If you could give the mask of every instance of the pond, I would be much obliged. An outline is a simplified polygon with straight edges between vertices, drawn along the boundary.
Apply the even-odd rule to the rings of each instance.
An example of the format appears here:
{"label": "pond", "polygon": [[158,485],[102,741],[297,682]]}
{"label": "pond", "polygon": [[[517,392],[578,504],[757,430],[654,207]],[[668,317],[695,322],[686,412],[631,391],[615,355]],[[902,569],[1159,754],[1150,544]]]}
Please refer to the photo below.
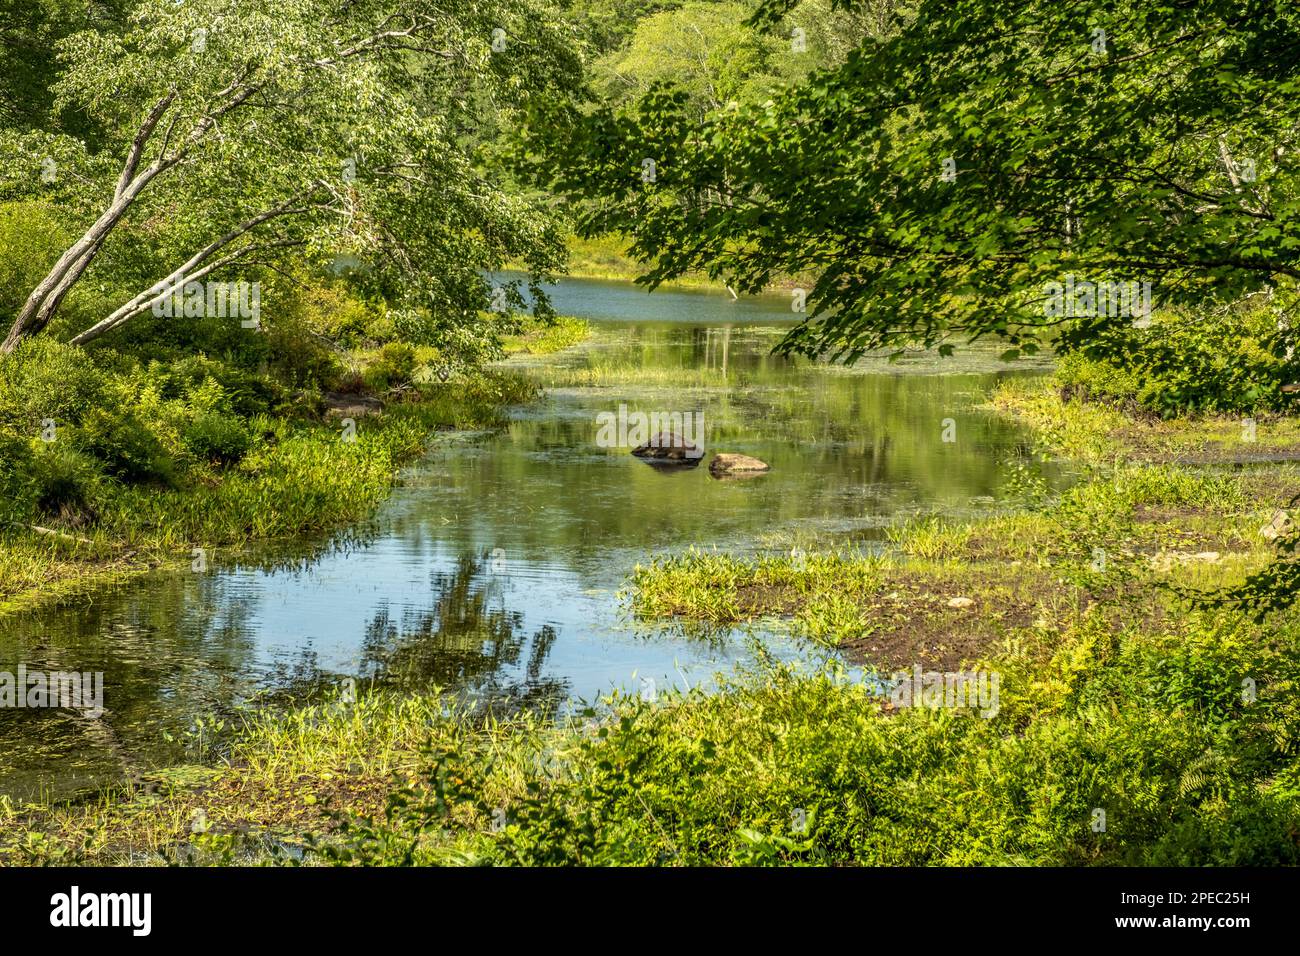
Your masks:
{"label": "pond", "polygon": [[[547,388],[542,401],[516,410],[500,432],[441,440],[404,478],[372,522],[328,542],[304,542],[213,563],[206,572],[161,571],[68,604],[0,622],[0,669],[103,671],[106,712],[98,722],[66,710],[0,710],[0,793],[18,797],[65,795],[110,781],[133,769],[182,759],[195,718],[225,714],[257,694],[318,695],[347,677],[415,688],[436,685],[503,706],[562,706],[619,688],[693,686],[753,656],[755,640],[779,658],[822,653],[774,629],[703,638],[677,629],[647,629],[630,620],[619,595],[636,563],[691,547],[739,550],[877,546],[888,523],[915,511],[968,514],[994,507],[1013,461],[1039,468],[1016,428],[978,409],[999,376],[1014,374],[988,353],[944,363],[926,355],[894,365],[873,359],[848,372],[773,356],[770,351],[793,320],[787,295],[741,299],[703,290],[648,293],[626,283],[567,280],[553,292],[558,311],[593,319],[596,334],[581,347],[559,355],[510,363]],[[702,414],[706,464],[664,472],[597,441],[600,415],[626,412]],[[741,482],[712,479],[706,459],[719,450],[756,456],[772,465],[770,473]]]}

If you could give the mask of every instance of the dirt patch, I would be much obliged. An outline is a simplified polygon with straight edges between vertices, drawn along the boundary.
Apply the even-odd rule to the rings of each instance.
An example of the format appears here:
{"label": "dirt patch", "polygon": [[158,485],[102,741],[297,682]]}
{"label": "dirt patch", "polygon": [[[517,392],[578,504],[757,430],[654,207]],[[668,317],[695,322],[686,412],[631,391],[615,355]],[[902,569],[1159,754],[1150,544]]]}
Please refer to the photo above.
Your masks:
{"label": "dirt patch", "polygon": [[[843,594],[859,606],[865,626],[863,634],[843,639],[838,646],[851,663],[872,665],[883,670],[909,668],[917,662],[928,668],[954,669],[964,661],[978,658],[1015,628],[1027,627],[1041,616],[1043,605],[1065,592],[1051,579],[1031,569],[1004,565],[991,565],[944,578],[900,571],[889,575],[879,588],[858,594]],[[736,590],[737,617],[742,620],[770,617],[791,618],[817,600],[817,596],[804,594],[790,585],[742,584]]]}
{"label": "dirt patch", "polygon": [[[1013,629],[1027,627],[1038,618],[1046,581],[998,578],[990,574],[982,582],[966,575],[963,581],[942,582],[923,577],[902,577],[894,579],[864,602],[864,614],[872,626],[869,632],[839,644],[848,661],[873,665],[882,670],[909,669],[917,663],[928,669],[955,670],[964,662],[981,656]],[[955,607],[949,603],[964,597],[971,603]]]}
{"label": "dirt patch", "polygon": [[322,395],[322,402],[326,418],[354,418],[380,414],[384,409],[384,402],[375,396],[329,392]]}

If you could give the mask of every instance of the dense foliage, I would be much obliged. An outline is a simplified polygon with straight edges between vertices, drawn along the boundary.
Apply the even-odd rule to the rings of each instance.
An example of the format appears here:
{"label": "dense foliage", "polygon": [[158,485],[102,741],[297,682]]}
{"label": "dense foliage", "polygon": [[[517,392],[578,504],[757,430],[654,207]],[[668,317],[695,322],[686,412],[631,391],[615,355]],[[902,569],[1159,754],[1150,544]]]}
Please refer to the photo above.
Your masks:
{"label": "dense foliage", "polygon": [[577,81],[578,61],[555,19],[529,3],[433,4],[383,0],[339,6],[314,0],[253,4],[223,0],[141,0],[117,19],[58,39],[53,110],[85,117],[97,130],[93,137],[55,128],[0,127],[0,201],[54,199],[74,240],[40,265],[45,271],[13,318],[5,349],[50,324],[68,293],[84,280],[111,278],[117,299],[91,327],[71,330],[85,343],[144,314],[175,284],[214,278],[258,278],[267,268],[310,260],[322,268],[354,262],[389,299],[423,311],[434,331],[474,324],[491,291],[481,272],[515,258],[541,274],[557,268],[562,254],[555,220],[538,201],[508,189],[484,147],[533,100],[565,97]]}
{"label": "dense foliage", "polygon": [[[954,339],[994,335],[1027,352],[1048,341],[1076,344],[1137,315],[1051,313],[1049,283],[1150,282],[1156,307],[1200,309],[1275,286],[1293,288],[1298,275],[1296,130],[1300,127],[1300,13],[1280,0],[1121,0],[1085,5],[1063,0],[928,0],[866,38],[844,60],[765,102],[732,103],[699,121],[687,89],[658,85],[628,109],[607,106],[561,126],[569,135],[555,148],[540,135],[533,146],[546,163],[538,172],[558,189],[591,202],[582,224],[587,231],[620,230],[632,236],[651,284],[698,269],[752,292],[785,275],[816,275],[807,297],[808,320],[786,339],[784,349],[851,360],[869,349],[919,341],[951,351]],[[763,5],[755,21],[788,30],[794,4],[779,0]],[[654,179],[640,175],[647,159],[654,162]]]}
{"label": "dense foliage", "polygon": [[1168,417],[1197,413],[1242,414],[1286,411],[1293,407],[1296,398],[1282,388],[1300,382],[1300,366],[1293,355],[1290,331],[1279,326],[1270,310],[1246,307],[1230,307],[1218,310],[1162,316],[1146,329],[1122,325],[1102,332],[1085,348],[1067,353],[1060,358],[1056,376],[1068,394],[1085,399],[1115,403],[1128,410]]}
{"label": "dense foliage", "polygon": [[[835,674],[799,674],[779,667],[741,679],[721,692],[675,696],[656,705],[628,699],[523,758],[503,752],[501,729],[461,734],[428,752],[422,777],[392,795],[385,817],[351,822],[330,854],[345,862],[576,865],[854,864],[859,865],[1295,865],[1300,859],[1294,832],[1300,787],[1294,753],[1299,701],[1295,622],[1266,639],[1231,620],[1203,616],[1151,633],[1138,628],[1114,631],[1099,619],[1085,618],[1058,637],[1049,661],[1013,655],[989,662],[1003,673],[1002,709],[994,719],[921,707],[885,714],[879,697]],[[1243,673],[1270,689],[1257,701],[1242,697]]]}

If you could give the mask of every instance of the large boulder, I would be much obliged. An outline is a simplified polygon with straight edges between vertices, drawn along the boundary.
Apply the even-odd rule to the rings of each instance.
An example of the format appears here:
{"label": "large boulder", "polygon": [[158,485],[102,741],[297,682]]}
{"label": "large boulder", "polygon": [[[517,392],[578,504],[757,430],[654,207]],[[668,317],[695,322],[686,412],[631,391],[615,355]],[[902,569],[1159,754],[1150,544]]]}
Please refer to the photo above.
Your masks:
{"label": "large boulder", "polygon": [[703,450],[693,442],[671,432],[660,432],[645,443],[633,449],[630,454],[653,465],[687,466],[692,467],[698,465],[703,455]]}
{"label": "large boulder", "polygon": [[763,474],[770,470],[770,465],[756,458],[742,454],[730,453],[719,453],[710,461],[709,472],[712,477],[719,480],[728,479],[750,478]]}

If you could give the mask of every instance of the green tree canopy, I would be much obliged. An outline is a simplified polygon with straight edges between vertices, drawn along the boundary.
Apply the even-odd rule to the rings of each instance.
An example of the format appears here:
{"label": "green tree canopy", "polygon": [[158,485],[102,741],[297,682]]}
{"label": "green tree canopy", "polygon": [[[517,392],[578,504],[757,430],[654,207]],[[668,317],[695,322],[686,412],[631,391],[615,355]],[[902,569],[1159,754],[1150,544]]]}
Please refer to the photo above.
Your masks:
{"label": "green tree canopy", "polygon": [[[543,173],[562,192],[588,198],[581,226],[586,232],[621,231],[633,237],[633,251],[649,263],[644,281],[653,284],[697,269],[753,292],[785,275],[812,275],[807,320],[782,343],[784,349],[850,360],[872,348],[919,342],[951,351],[953,339],[996,335],[1029,352],[1044,341],[1092,340],[1125,317],[1052,315],[1049,288],[1072,277],[1091,282],[1150,282],[1157,306],[1201,306],[1266,292],[1290,302],[1300,272],[1296,138],[1300,131],[1300,8],[1283,0],[1143,0],[924,0],[885,31],[873,31],[845,60],[766,102],[734,105],[698,120],[686,90],[658,85],[630,109],[603,108],[585,118],[547,127],[564,132],[557,145],[538,132],[530,146],[549,163]],[[775,0],[761,7],[754,22],[786,29],[791,0]],[[657,164],[653,182],[640,175],[646,157]]]}
{"label": "green tree canopy", "polygon": [[20,307],[4,349],[47,326],[65,296],[102,253],[134,241],[151,249],[157,272],[140,276],[138,292],[73,341],[86,342],[141,314],[178,284],[309,256],[323,262],[340,255],[356,256],[387,277],[402,297],[442,318],[470,323],[489,299],[481,271],[517,258],[542,275],[561,263],[562,247],[552,216],[540,203],[503,189],[484,153],[485,131],[508,125],[517,111],[545,96],[563,97],[578,84],[579,64],[561,21],[532,0],[360,0],[342,5],[324,0],[141,0],[109,29],[82,30],[57,42],[60,71],[52,109],[84,116],[106,132],[94,143],[70,133],[9,128],[0,133],[0,200],[48,199],[82,220],[78,235]]}

